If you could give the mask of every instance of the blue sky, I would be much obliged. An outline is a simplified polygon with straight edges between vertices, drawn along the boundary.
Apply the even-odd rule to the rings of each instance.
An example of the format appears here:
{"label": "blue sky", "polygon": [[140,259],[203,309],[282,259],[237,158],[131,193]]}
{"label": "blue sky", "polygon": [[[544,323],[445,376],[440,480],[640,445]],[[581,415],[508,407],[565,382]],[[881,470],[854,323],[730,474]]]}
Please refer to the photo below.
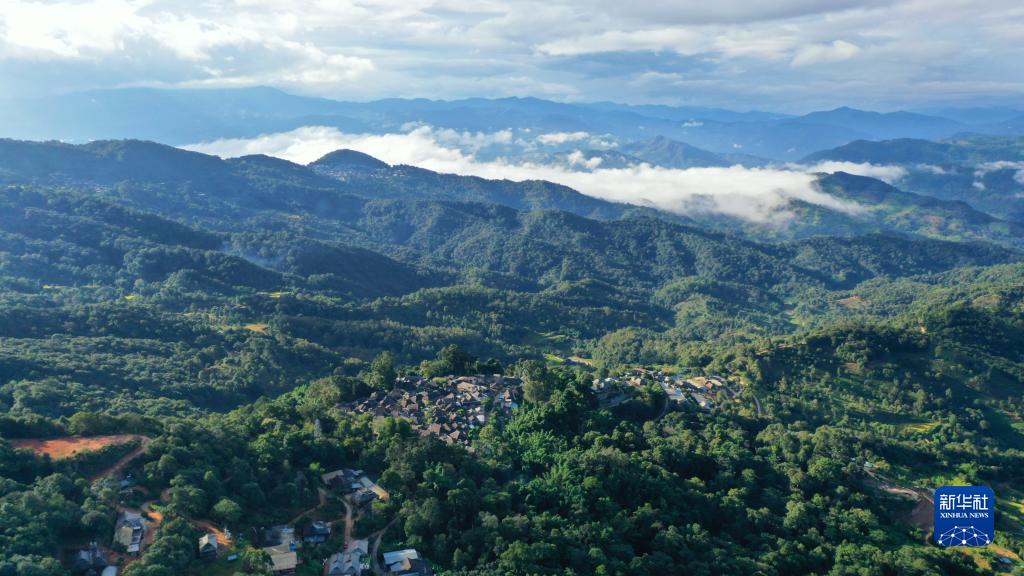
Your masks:
{"label": "blue sky", "polygon": [[299,93],[354,100],[395,97],[535,96],[563,101],[611,100],[634,103],[660,103],[797,112],[846,105],[884,110],[949,105],[1024,104],[1024,4],[1016,0],[965,1],[957,0],[783,0],[760,2],[734,0],[655,2],[548,0],[544,1],[396,0],[370,1],[331,0],[300,2],[277,0],[196,1],[168,0],[5,0],[0,8],[0,96],[30,96],[88,89],[130,86],[202,87],[268,85]]}

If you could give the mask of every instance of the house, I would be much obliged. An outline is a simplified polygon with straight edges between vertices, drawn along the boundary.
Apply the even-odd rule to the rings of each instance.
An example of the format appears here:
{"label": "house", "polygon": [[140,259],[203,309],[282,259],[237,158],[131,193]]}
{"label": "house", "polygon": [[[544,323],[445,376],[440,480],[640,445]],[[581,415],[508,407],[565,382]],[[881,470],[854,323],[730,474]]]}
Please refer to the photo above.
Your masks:
{"label": "house", "polygon": [[320,544],[325,542],[331,537],[331,524],[321,521],[314,521],[303,531],[303,541],[309,543]]}
{"label": "house", "polygon": [[363,488],[372,492],[378,498],[382,501],[387,502],[391,495],[385,490],[367,477],[363,476],[360,480]]}
{"label": "house", "polygon": [[414,549],[406,549],[390,552],[386,552],[383,554],[384,564],[390,568],[393,565],[399,564],[405,560],[410,559],[419,559],[419,553]]}
{"label": "house", "polygon": [[352,496],[352,501],[359,507],[367,506],[377,499],[377,495],[369,490],[361,490]]}
{"label": "house", "polygon": [[101,572],[107,567],[108,561],[99,548],[96,542],[92,542],[90,546],[77,552],[74,557],[71,568],[73,574],[83,576],[100,576]]}
{"label": "house", "polygon": [[702,410],[710,410],[713,406],[713,402],[704,395],[698,392],[692,392],[691,394],[694,400]]}
{"label": "house", "polygon": [[686,384],[695,389],[708,389],[708,379],[702,376],[698,376],[685,380]]}
{"label": "house", "polygon": [[292,551],[297,548],[295,540],[294,529],[288,526],[280,525],[265,529],[260,536],[260,541],[261,547],[268,548],[274,548],[283,551]]}
{"label": "house", "polygon": [[346,494],[354,492],[362,488],[358,480],[365,475],[362,470],[355,470],[346,468],[334,471],[321,475],[321,481],[332,489],[342,494]]}
{"label": "house", "polygon": [[114,534],[113,541],[122,546],[129,555],[137,556],[141,553],[142,543],[145,531],[145,522],[140,513],[126,510],[122,512],[117,521]]}
{"label": "house", "polygon": [[686,400],[685,394],[681,389],[671,382],[667,383],[663,382],[661,385],[669,400],[678,404],[683,404]]}
{"label": "house", "polygon": [[425,560],[419,559],[404,560],[399,569],[391,572],[396,576],[433,576],[433,573],[429,565]]}
{"label": "house", "polygon": [[219,550],[218,549],[218,542],[216,536],[212,534],[206,534],[199,538],[198,545],[198,553],[200,558],[206,560],[213,560],[217,558]]}
{"label": "house", "polygon": [[288,552],[281,552],[271,553],[271,567],[272,573],[276,576],[294,576],[298,562],[297,554],[293,551]]}
{"label": "house", "polygon": [[406,549],[402,550],[389,552],[384,553],[384,562],[388,569],[389,574],[400,576],[432,576],[433,573],[428,563],[419,556],[418,552],[414,549]]}
{"label": "house", "polygon": [[364,561],[367,557],[367,540],[359,540],[352,543],[350,547],[343,552],[332,555],[325,564],[323,572],[323,576],[361,576],[364,568]]}

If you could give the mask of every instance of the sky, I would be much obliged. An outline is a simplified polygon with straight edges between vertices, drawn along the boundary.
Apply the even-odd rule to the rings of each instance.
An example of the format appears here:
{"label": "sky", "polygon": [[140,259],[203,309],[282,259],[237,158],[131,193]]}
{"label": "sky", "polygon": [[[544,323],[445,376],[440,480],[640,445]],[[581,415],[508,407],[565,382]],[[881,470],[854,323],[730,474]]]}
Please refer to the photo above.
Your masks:
{"label": "sky", "polygon": [[955,105],[1021,105],[1024,88],[1024,4],[1018,0],[772,0],[583,1],[579,0],[308,0],[3,0],[0,4],[0,97],[18,97],[127,86],[190,87],[273,86],[297,93],[349,100],[401,97],[436,98],[532,96],[561,101],[619,101],[797,112],[847,105],[880,110]]}

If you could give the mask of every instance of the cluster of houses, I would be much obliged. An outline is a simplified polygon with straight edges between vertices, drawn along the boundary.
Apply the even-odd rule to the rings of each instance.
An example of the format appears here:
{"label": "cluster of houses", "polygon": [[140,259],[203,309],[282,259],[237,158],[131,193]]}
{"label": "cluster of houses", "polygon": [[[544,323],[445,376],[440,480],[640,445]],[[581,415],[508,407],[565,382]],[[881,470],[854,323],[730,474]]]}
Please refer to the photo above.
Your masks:
{"label": "cluster of houses", "polygon": [[[295,574],[299,564],[298,550],[305,544],[324,544],[332,537],[334,527],[331,522],[314,520],[303,526],[299,534],[293,526],[279,525],[254,531],[254,543],[269,554],[273,576],[291,576]],[[375,500],[388,501],[391,495],[367,476],[363,471],[345,468],[320,475],[322,482],[336,493],[347,497],[361,507]],[[343,552],[332,555],[325,563],[323,573],[328,576],[359,575],[369,568],[369,548],[366,540],[356,540]],[[204,534],[198,541],[198,556],[206,560],[215,560],[221,551],[215,534]],[[234,556],[229,556],[227,560],[234,560]]]}
{"label": "cluster of houses", "polygon": [[678,390],[685,389],[690,395],[695,403],[703,410],[710,410],[714,408],[715,404],[715,398],[720,390],[728,396],[735,396],[734,392],[725,379],[719,376],[713,376],[708,377],[700,376],[689,378],[682,381],[682,386],[679,381],[674,381],[673,386]]}
{"label": "cluster of houses", "polygon": [[[328,558],[324,565],[322,576],[361,576],[371,570],[368,540],[363,539],[352,541],[345,551],[333,555]],[[433,576],[433,572],[428,562],[421,557],[416,549],[406,549],[383,553],[384,570],[388,576]]]}
{"label": "cluster of houses", "polygon": [[364,474],[362,470],[355,470],[346,468],[326,473],[321,475],[322,482],[338,494],[346,496],[359,507],[364,506],[376,499],[386,502],[390,497],[389,493]]}
{"label": "cluster of houses", "polygon": [[367,398],[339,406],[358,414],[371,414],[376,417],[399,417],[407,420],[422,434],[435,436],[447,442],[467,446],[471,443],[471,432],[483,426],[493,417],[509,414],[521,404],[522,383],[520,379],[496,374],[428,379],[417,377],[404,377],[396,380],[396,387],[389,392],[377,391]]}
{"label": "cluster of houses", "polygon": [[735,393],[724,378],[717,376],[698,376],[686,378],[668,374],[659,370],[652,370],[638,368],[629,371],[622,375],[594,379],[591,388],[602,406],[611,407],[620,404],[632,397],[632,389],[639,388],[656,382],[665,392],[669,401],[681,406],[691,402],[702,410],[709,411],[715,408],[715,399],[719,391],[723,391],[726,395],[734,397]]}

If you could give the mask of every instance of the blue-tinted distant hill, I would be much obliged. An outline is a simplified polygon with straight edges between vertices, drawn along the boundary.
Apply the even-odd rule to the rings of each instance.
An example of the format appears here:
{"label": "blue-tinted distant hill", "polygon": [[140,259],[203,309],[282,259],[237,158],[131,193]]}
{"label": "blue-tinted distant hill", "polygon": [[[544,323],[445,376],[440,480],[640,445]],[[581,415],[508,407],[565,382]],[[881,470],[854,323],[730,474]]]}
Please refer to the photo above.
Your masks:
{"label": "blue-tinted distant hill", "polygon": [[882,141],[858,140],[839,147],[814,153],[803,160],[810,163],[826,160],[879,164],[900,165],[907,171],[907,176],[899,181],[899,186],[908,191],[941,199],[965,202],[975,208],[1004,220],[1024,223],[1024,136],[973,136],[934,141],[918,139],[898,139]]}
{"label": "blue-tinted distant hill", "polygon": [[[246,138],[313,125],[333,127],[348,133],[385,133],[406,130],[411,122],[464,131],[487,132],[511,129],[532,135],[555,132],[585,132],[621,143],[649,141],[660,136],[719,154],[743,154],[778,160],[794,160],[818,150],[836,147],[858,139],[874,140],[903,137],[935,138],[965,132],[997,134],[1024,132],[1024,121],[1016,117],[975,125],[939,117],[906,112],[878,113],[844,108],[797,117],[758,111],[734,112],[714,108],[571,103],[553,102],[535,98],[468,99],[449,101],[418,99],[390,99],[367,102],[348,102],[288,94],[277,89],[255,88],[195,90],[168,90],[141,88],[96,91],[0,102],[0,136],[26,139],[82,142],[99,139],[139,138],[180,145],[225,138]],[[512,157],[526,149],[513,147],[502,153]]]}
{"label": "blue-tinted distant hill", "polygon": [[997,106],[992,107],[980,107],[958,108],[947,107],[916,110],[910,110],[917,113],[947,118],[967,125],[978,125],[995,124],[1024,116],[1024,108]]}
{"label": "blue-tinted distant hill", "polygon": [[949,136],[967,130],[967,125],[945,118],[901,111],[888,113],[882,113],[859,110],[847,107],[843,107],[828,111],[814,112],[800,117],[799,121],[847,128],[868,134],[875,139],[886,139],[903,137],[924,138],[937,138]]}

